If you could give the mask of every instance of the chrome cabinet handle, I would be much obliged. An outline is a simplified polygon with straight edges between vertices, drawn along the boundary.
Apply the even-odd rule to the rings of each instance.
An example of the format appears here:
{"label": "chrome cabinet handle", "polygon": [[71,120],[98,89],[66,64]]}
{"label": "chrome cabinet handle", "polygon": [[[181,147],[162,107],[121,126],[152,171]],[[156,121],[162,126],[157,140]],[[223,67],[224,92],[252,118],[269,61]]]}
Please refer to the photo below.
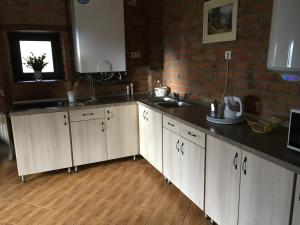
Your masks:
{"label": "chrome cabinet handle", "polygon": [[101,124],[102,132],[106,131],[105,130],[105,125],[103,121]]}
{"label": "chrome cabinet handle", "polygon": [[238,153],[236,153],[234,158],[233,163],[235,169],[236,171],[238,166],[237,163],[238,157]]}
{"label": "chrome cabinet handle", "polygon": [[93,116],[95,114],[93,113],[83,113],[82,116]]}
{"label": "chrome cabinet handle", "polygon": [[195,137],[197,136],[189,131],[188,134],[191,136]]}
{"label": "chrome cabinet handle", "polygon": [[144,109],[143,113],[143,117],[145,120],[145,113],[146,111]]}
{"label": "chrome cabinet handle", "polygon": [[170,122],[168,122],[168,126],[169,125],[173,127],[176,126]]}
{"label": "chrome cabinet handle", "polygon": [[247,173],[247,164],[246,166],[247,162],[247,157],[245,157],[242,165],[242,169],[245,176]]}
{"label": "chrome cabinet handle", "polygon": [[178,140],[176,144],[176,148],[179,153],[179,145],[180,141]]}
{"label": "chrome cabinet handle", "polygon": [[184,155],[183,146],[184,148],[184,143],[182,142],[180,149],[180,150],[182,154],[183,155]]}
{"label": "chrome cabinet handle", "polygon": [[107,120],[110,120],[111,119],[110,115],[111,113],[108,109],[107,112]]}
{"label": "chrome cabinet handle", "polygon": [[148,117],[147,117],[149,112],[147,111],[145,115],[146,122],[147,121],[149,121]]}
{"label": "chrome cabinet handle", "polygon": [[67,122],[67,117],[68,116],[64,115],[64,124],[66,127],[68,123]]}

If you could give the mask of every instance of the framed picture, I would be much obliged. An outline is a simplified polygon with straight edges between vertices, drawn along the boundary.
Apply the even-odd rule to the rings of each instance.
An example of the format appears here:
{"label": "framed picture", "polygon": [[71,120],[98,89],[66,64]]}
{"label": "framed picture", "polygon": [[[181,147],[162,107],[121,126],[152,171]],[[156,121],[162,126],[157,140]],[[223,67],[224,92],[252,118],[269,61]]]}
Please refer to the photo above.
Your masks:
{"label": "framed picture", "polygon": [[212,0],[204,3],[203,27],[203,43],[209,43],[220,42],[231,41],[236,40],[237,20],[238,8],[238,0]]}

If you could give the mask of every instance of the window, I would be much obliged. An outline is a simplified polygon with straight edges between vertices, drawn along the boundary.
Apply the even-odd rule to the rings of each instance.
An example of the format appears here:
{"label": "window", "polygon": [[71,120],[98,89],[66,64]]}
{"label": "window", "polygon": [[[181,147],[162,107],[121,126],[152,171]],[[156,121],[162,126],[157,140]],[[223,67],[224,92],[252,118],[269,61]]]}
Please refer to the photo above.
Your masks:
{"label": "window", "polygon": [[24,66],[25,60],[32,52],[36,56],[41,56],[44,54],[46,54],[45,62],[49,63],[44,67],[42,79],[45,80],[58,80],[63,79],[63,70],[61,53],[60,40],[59,33],[55,33],[19,32],[8,33],[11,53],[11,57],[13,68],[13,72],[15,81],[35,81],[34,77],[33,70],[25,65]]}

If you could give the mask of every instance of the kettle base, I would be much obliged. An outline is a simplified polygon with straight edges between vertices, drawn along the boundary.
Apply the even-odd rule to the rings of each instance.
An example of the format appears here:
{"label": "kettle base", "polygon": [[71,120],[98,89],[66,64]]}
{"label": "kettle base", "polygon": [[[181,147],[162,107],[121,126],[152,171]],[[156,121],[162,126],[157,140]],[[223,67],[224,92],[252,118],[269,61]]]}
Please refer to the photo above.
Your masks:
{"label": "kettle base", "polygon": [[212,123],[221,124],[225,125],[236,124],[244,122],[245,118],[244,116],[233,119],[227,118],[221,118],[213,117],[209,115],[206,115],[207,122],[208,121]]}

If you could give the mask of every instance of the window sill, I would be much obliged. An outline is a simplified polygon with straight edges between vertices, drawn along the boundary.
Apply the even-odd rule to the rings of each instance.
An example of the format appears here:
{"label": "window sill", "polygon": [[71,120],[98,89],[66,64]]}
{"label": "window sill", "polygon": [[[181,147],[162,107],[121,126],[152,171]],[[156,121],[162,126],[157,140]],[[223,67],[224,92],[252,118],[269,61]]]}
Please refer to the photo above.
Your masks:
{"label": "window sill", "polygon": [[50,79],[48,80],[36,80],[20,81],[16,81],[15,83],[19,84],[34,83],[50,83],[61,82],[64,80],[60,79]]}

